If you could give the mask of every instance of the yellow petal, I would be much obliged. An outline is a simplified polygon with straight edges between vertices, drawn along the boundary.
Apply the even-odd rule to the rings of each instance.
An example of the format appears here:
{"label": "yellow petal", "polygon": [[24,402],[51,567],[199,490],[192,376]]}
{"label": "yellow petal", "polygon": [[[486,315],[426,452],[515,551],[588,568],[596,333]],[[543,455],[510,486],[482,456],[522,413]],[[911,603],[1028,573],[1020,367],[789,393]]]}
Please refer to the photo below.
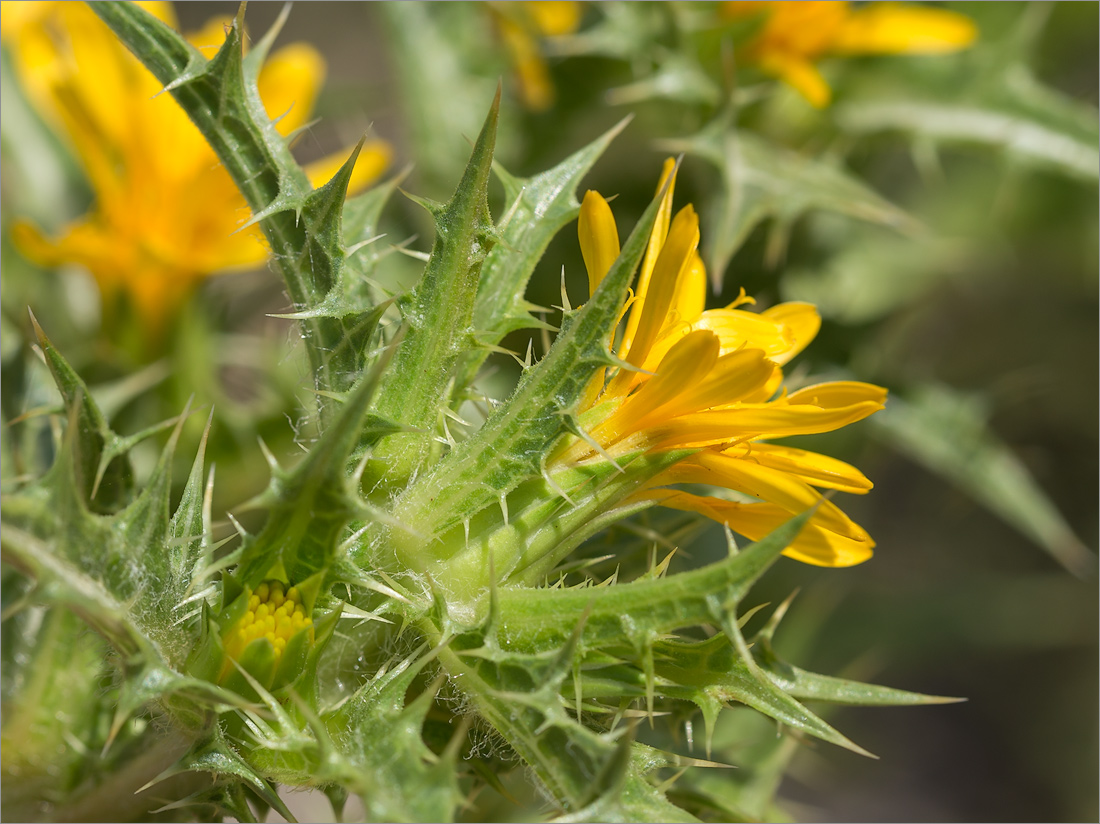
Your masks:
{"label": "yellow petal", "polygon": [[647,428],[657,424],[659,420],[667,421],[680,416],[716,407],[734,404],[764,384],[776,370],[760,350],[746,349],[721,356],[707,374],[704,380],[695,383],[679,394],[667,405],[659,410],[660,419],[649,415],[638,421],[638,429]]}
{"label": "yellow petal", "polygon": [[[392,156],[392,150],[388,142],[380,140],[372,140],[364,144],[357,159],[348,187],[348,195],[354,194],[364,189],[378,178],[388,166]],[[349,147],[343,151],[338,152],[307,165],[305,171],[314,188],[319,188],[332,179],[349,157],[352,149]]]}
{"label": "yellow petal", "polygon": [[768,54],[760,59],[760,66],[762,70],[779,78],[797,91],[812,105],[817,108],[823,108],[828,105],[831,99],[831,91],[824,78],[812,62],[798,55],[777,52]]}
{"label": "yellow petal", "polygon": [[725,308],[704,311],[691,325],[686,324],[666,326],[650,350],[642,367],[651,370],[678,339],[692,330],[706,329],[719,336],[722,355],[744,348],[758,349],[774,360],[780,360],[796,346],[795,334],[784,323],[764,315],[737,309]]}
{"label": "yellow petal", "polygon": [[817,453],[782,445],[753,442],[735,446],[725,452],[731,455],[744,458],[786,473],[814,486],[828,488],[863,495],[874,486],[858,469],[842,461]]}
{"label": "yellow petal", "polygon": [[865,418],[882,408],[881,402],[865,401],[837,408],[821,408],[809,404],[785,405],[774,403],[742,406],[738,408],[706,411],[680,417],[664,425],[653,428],[650,438],[656,448],[666,449],[726,443],[732,444],[745,439],[774,438],[828,432]]}
{"label": "yellow petal", "polygon": [[819,492],[800,480],[784,472],[753,461],[751,455],[747,458],[734,457],[732,452],[720,453],[703,450],[660,474],[661,483],[700,483],[727,488],[779,506],[794,515],[814,507],[818,507],[814,520],[827,529],[855,540],[866,540],[866,533],[831,502],[824,500]]}
{"label": "yellow petal", "polygon": [[[694,495],[677,490],[658,490],[648,491],[641,496],[657,500],[662,506],[701,514],[717,522],[727,524],[730,529],[755,541],[759,541],[792,518],[792,513],[770,504],[745,504]],[[820,527],[812,517],[782,554],[802,562],[823,567],[848,567],[867,561],[873,554],[874,541],[869,538],[855,541]]]}
{"label": "yellow petal", "polygon": [[612,444],[623,435],[640,429],[639,420],[661,414],[660,410],[668,404],[674,404],[680,396],[688,392],[705,378],[715,364],[719,354],[719,342],[716,336],[707,331],[697,331],[683,338],[671,349],[658,368],[656,375],[649,379],[623,403],[621,407],[593,434],[601,443]]}
{"label": "yellow petal", "polygon": [[676,166],[674,158],[667,158],[664,163],[657,189],[658,194],[668,182],[668,187],[658,207],[658,212],[652,229],[635,290],[635,305],[630,314],[624,331],[619,350],[620,354],[628,351],[637,333],[642,311],[647,298],[651,277],[667,237],[669,231],[676,172]]}
{"label": "yellow petal", "polygon": [[669,317],[669,321],[691,324],[701,316],[705,307],[707,284],[706,269],[700,256],[697,251],[693,255],[689,267],[683,272],[676,285]]}
{"label": "yellow petal", "polygon": [[530,29],[514,18],[507,11],[498,12],[500,31],[515,71],[520,98],[526,107],[535,111],[544,111],[552,105],[555,95],[546,64],[542,56],[536,36],[537,29]]}
{"label": "yellow petal", "polygon": [[18,37],[29,27],[39,23],[46,16],[52,12],[57,0],[1,0],[0,5],[0,37],[5,41],[12,40]]}
{"label": "yellow petal", "polygon": [[571,33],[577,30],[580,24],[582,13],[581,3],[574,0],[540,0],[524,3],[524,7],[536,27],[542,34],[550,36],[558,36]]}
{"label": "yellow petal", "polygon": [[[690,203],[676,215],[653,271],[653,277],[639,315],[637,303],[631,313],[631,319],[639,317],[636,334],[627,351],[624,360],[638,367],[643,363],[665,322],[681,274],[688,267],[699,240],[698,217]],[[634,374],[623,370],[614,380],[625,386],[631,382]]]}
{"label": "yellow petal", "polygon": [[830,48],[831,53],[841,55],[914,53],[912,54],[939,54],[952,52],[968,47],[977,37],[976,25],[969,18],[951,11],[920,6],[889,3],[874,3],[863,7],[852,13],[841,26]]}
{"label": "yellow petal", "polygon": [[606,200],[595,191],[589,190],[585,195],[581,206],[578,224],[579,241],[589,280],[589,295],[594,294],[598,286],[602,281],[619,255],[620,249],[618,233],[612,212]]}
{"label": "yellow petal", "polygon": [[782,324],[790,336],[791,343],[786,351],[769,355],[773,361],[781,365],[785,364],[802,351],[816,336],[821,326],[821,317],[814,305],[802,302],[787,302],[773,306],[761,313],[762,317]]}
{"label": "yellow petal", "polygon": [[806,387],[789,395],[787,399],[790,404],[810,404],[824,408],[839,408],[866,402],[875,403],[881,407],[885,402],[887,395],[887,389],[867,383],[852,381],[834,381]]}

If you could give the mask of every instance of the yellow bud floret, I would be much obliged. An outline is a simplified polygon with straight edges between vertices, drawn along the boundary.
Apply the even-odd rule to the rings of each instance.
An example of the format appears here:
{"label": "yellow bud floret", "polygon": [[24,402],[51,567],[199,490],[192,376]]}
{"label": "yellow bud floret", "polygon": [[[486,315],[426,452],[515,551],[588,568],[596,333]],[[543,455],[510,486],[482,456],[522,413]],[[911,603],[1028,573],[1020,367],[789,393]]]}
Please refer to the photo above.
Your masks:
{"label": "yellow bud floret", "polygon": [[[225,640],[225,652],[229,658],[239,659],[251,642],[260,638],[266,638],[274,649],[276,666],[280,660],[290,639],[304,629],[309,628],[311,643],[313,639],[312,621],[304,612],[299,591],[296,587],[291,587],[284,592],[284,585],[277,581],[267,581],[260,584],[248,599],[248,609],[234,628],[227,633]],[[227,661],[223,675],[231,669],[231,664]]]}

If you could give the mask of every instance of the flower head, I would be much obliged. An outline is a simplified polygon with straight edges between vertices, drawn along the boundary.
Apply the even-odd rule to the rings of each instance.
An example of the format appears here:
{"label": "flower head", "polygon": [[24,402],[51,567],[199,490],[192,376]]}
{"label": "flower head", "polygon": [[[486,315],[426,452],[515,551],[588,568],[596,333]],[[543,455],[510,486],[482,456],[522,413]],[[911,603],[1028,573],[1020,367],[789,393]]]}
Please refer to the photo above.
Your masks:
{"label": "flower head", "polygon": [[[27,223],[16,224],[14,240],[29,257],[44,266],[73,262],[87,267],[108,299],[124,295],[132,301],[146,328],[155,331],[199,281],[216,272],[257,267],[268,257],[258,227],[237,231],[248,216],[248,209],[225,169],[183,111],[97,17],[82,3],[50,2],[3,2],[3,38],[11,45],[19,75],[34,106],[67,137],[96,195],[90,212],[66,227],[59,238],[49,238]],[[324,61],[314,48],[299,42],[274,52],[257,79],[261,98],[284,135],[305,125],[324,74]],[[357,163],[351,186],[360,188],[382,173],[391,152],[384,142],[367,144]],[[224,40],[222,22],[214,21],[189,39],[209,57]],[[335,171],[342,158],[325,158],[307,170],[316,186]],[[170,3],[142,3],[156,17],[175,25]]]}
{"label": "flower head", "polygon": [[[623,365],[611,373],[595,375],[583,401],[580,421],[590,437],[569,442],[554,458],[557,464],[574,464],[645,452],[683,451],[685,457],[650,480],[640,495],[668,507],[699,512],[756,541],[796,514],[816,506],[816,513],[785,553],[807,563],[842,567],[868,559],[874,544],[868,535],[816,488],[865,493],[873,486],[859,470],[839,460],[769,441],[782,437],[827,432],[862,419],[884,407],[885,389],[858,381],[824,383],[790,392],[783,386],[782,366],[805,348],[819,330],[820,318],[812,304],[787,302],[757,313],[738,308],[755,302],[743,294],[726,308],[704,310],[706,274],[697,250],[699,238],[698,218],[690,204],[671,216],[675,164],[668,160],[660,184],[668,182],[616,352]],[[582,204],[579,227],[580,242],[593,291],[620,252],[611,208],[600,195],[589,190]],[[684,483],[723,487],[738,496],[737,500],[691,493],[667,487]]]}
{"label": "flower head", "polygon": [[956,51],[968,46],[976,37],[975,25],[965,16],[946,10],[896,3],[868,3],[854,10],[850,3],[839,0],[816,0],[809,2],[752,0],[747,2],[724,2],[723,11],[727,17],[764,14],[762,29],[748,47],[747,59],[759,65],[762,70],[779,78],[794,88],[814,106],[822,107],[828,104],[832,93],[814,63],[823,57],[880,54],[938,54]]}

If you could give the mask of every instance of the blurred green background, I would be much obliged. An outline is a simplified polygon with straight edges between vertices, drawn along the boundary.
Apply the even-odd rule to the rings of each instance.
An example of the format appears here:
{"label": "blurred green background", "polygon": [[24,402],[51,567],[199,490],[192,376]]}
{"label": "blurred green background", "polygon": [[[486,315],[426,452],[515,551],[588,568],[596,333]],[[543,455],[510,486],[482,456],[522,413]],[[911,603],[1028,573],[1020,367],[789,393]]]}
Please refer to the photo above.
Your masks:
{"label": "blurred green background", "polygon": [[[967,703],[923,708],[842,710],[827,719],[880,761],[809,743],[796,756],[779,793],[795,817],[807,820],[1053,821],[1098,819],[1098,599],[1095,563],[1072,574],[1054,558],[1094,557],[1098,539],[1098,221],[1096,175],[1002,141],[858,126],[871,101],[901,100],[912,87],[1060,134],[1076,134],[1067,122],[1096,117],[1099,4],[946,3],[975,20],[981,33],[976,47],[957,56],[837,59],[822,66],[837,95],[831,108],[818,111],[783,86],[773,93],[765,78],[730,69],[729,31],[697,25],[715,4],[646,4],[621,13],[585,7],[581,31],[619,32],[599,49],[577,38],[544,45],[557,102],[543,113],[524,110],[489,7],[467,3],[308,3],[294,6],[279,43],[307,39],[325,55],[329,72],[313,125],[295,144],[300,159],[311,160],[356,140],[368,128],[395,146],[394,171],[415,162],[403,189],[441,199],[452,189],[499,77],[506,89],[497,160],[514,175],[542,172],[631,113],[634,119],[586,181],[613,202],[622,233],[650,199],[664,155],[722,115],[722,95],[736,88],[738,127],[774,146],[840,166],[914,221],[905,231],[826,208],[755,224],[733,256],[713,306],[731,300],[742,286],[764,306],[788,298],[817,302],[826,322],[794,375],[851,376],[888,386],[894,395],[882,419],[811,440],[822,451],[854,462],[877,484],[872,494],[842,504],[879,542],[874,560],[853,569],[823,571],[785,560],[759,585],[758,600],[776,603],[801,588],[777,640],[778,653],[803,667],[933,694],[967,697]],[[207,282],[194,310],[218,333],[271,339],[278,350],[219,373],[222,393],[241,399],[243,421],[264,395],[260,432],[276,451],[291,452],[295,433],[286,420],[302,373],[288,347],[289,324],[259,315],[286,307],[275,274],[260,272]],[[263,463],[252,434],[235,436],[231,427],[220,435],[219,508],[231,508],[264,486]],[[528,296],[545,307],[559,302],[559,273],[564,265],[574,302],[584,299],[584,270],[571,227],[550,246]],[[689,153],[677,187],[677,205],[694,201],[705,222],[728,198],[712,165]],[[428,248],[431,224],[413,203],[397,196],[386,209],[385,242]],[[177,7],[184,31],[237,11],[233,3],[193,2]],[[690,56],[703,78],[667,85],[670,55]],[[255,3],[247,11],[253,36],[270,26],[281,6]],[[725,550],[717,527],[686,548],[695,558]],[[1047,96],[1015,94],[1021,66],[1028,66]],[[58,320],[56,338],[80,341],[81,328]],[[42,286],[20,288],[6,286],[32,304]],[[36,196],[5,192],[26,213]],[[6,281],[22,265],[5,250]],[[176,409],[193,389],[179,376]],[[522,353],[528,338],[518,334],[509,344]],[[501,380],[515,365],[500,358]]]}

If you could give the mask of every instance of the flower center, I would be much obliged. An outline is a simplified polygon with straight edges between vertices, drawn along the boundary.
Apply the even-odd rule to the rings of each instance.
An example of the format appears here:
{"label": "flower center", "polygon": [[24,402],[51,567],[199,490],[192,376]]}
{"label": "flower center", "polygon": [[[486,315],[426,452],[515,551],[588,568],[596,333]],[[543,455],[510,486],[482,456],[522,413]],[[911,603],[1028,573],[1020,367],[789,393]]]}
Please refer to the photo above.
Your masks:
{"label": "flower center", "polygon": [[290,638],[303,629],[312,625],[312,620],[304,613],[298,588],[293,586],[284,592],[283,584],[278,581],[265,581],[258,586],[249,599],[248,610],[226,640],[225,651],[231,657],[238,660],[252,640],[266,638],[274,648],[276,665],[280,660]]}

